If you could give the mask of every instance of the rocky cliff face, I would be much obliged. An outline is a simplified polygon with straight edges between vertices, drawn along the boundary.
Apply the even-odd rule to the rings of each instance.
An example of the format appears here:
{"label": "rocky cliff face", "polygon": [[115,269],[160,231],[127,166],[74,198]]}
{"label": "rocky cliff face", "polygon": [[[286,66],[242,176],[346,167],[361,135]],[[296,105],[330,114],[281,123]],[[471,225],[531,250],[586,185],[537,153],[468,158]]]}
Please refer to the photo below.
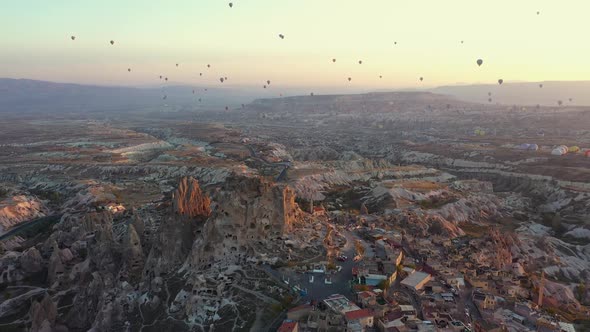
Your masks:
{"label": "rocky cliff face", "polygon": [[183,177],[180,182],[177,189],[173,192],[172,201],[174,212],[184,216],[193,217],[205,217],[209,216],[211,212],[210,205],[211,203],[209,198],[203,194],[197,180],[191,177]]}
{"label": "rocky cliff face", "polygon": [[293,190],[287,186],[268,183],[258,178],[241,177],[237,176],[229,179],[215,197],[216,209],[201,230],[193,245],[192,250],[187,262],[190,267],[209,266],[213,264],[229,264],[236,263],[245,258],[248,253],[253,253],[252,244],[267,243],[280,240],[284,233],[296,219],[297,207]]}
{"label": "rocky cliff face", "polygon": [[197,233],[211,213],[211,206],[210,199],[201,190],[198,181],[191,177],[185,177],[180,180],[178,187],[174,192],[172,196],[172,202],[170,210],[164,217],[164,219],[157,233],[157,238],[147,258],[146,264],[144,268],[144,275],[155,277],[172,270],[186,260],[187,255],[191,249]]}

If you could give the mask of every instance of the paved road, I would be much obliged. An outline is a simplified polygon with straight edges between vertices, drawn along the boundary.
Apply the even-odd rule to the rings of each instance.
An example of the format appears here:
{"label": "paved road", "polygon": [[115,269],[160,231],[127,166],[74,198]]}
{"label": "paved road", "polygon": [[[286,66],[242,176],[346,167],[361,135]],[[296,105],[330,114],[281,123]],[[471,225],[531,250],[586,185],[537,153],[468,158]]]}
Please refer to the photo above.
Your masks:
{"label": "paved road", "polygon": [[60,219],[62,216],[62,214],[54,214],[56,215],[52,215],[35,219],[25,222],[21,223],[16,227],[11,229],[7,232],[1,235],[0,236],[0,240],[3,240],[11,237],[28,228],[41,223],[54,221]]}
{"label": "paved road", "polygon": [[[310,273],[296,273],[282,274],[278,271],[273,269],[269,266],[262,267],[274,276],[282,280],[283,278],[288,280],[291,287],[296,285],[303,289],[307,289],[307,295],[302,299],[307,300],[322,300],[333,294],[341,294],[351,298],[353,294],[350,287],[350,282],[352,279],[352,268],[357,264],[350,259],[354,256],[354,236],[347,231],[339,230],[347,239],[346,244],[340,253],[350,258],[344,262],[336,261],[335,264],[342,267],[341,271],[334,274]],[[333,284],[325,284],[326,275],[331,278]],[[310,278],[313,274],[314,280],[310,283]]]}

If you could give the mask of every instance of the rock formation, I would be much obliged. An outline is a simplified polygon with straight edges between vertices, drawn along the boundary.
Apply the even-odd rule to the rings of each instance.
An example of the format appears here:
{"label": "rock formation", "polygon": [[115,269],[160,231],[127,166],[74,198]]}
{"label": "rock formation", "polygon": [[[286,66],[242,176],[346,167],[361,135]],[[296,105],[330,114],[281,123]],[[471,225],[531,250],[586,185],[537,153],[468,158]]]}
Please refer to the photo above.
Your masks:
{"label": "rock formation", "polygon": [[202,193],[201,189],[197,180],[191,177],[183,177],[180,182],[178,187],[174,192],[172,196],[172,201],[174,212],[184,216],[195,217],[199,216],[206,217],[211,213],[210,204],[210,199]]}
{"label": "rock formation", "polygon": [[36,301],[31,305],[30,312],[31,322],[32,320],[31,332],[52,331],[53,326],[54,327],[57,316],[57,307],[48,294],[46,294],[40,302]]}

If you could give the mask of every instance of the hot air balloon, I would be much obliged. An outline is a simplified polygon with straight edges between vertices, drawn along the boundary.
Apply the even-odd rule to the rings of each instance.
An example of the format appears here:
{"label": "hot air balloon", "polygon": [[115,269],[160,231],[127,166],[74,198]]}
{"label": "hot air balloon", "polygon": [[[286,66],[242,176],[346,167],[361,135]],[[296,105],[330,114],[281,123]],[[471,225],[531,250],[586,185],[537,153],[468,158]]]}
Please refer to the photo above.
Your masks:
{"label": "hot air balloon", "polygon": [[200,76],[202,76],[202,73],[199,73]]}
{"label": "hot air balloon", "polygon": [[231,1],[229,4],[230,9],[231,8],[233,7],[233,3]]}
{"label": "hot air balloon", "polygon": [[224,82],[224,78],[222,76],[220,79],[221,84],[222,83]]}
{"label": "hot air balloon", "polygon": [[128,68],[128,72],[131,72],[131,68]]}
{"label": "hot air balloon", "polygon": [[362,64],[362,60],[359,60],[358,63],[361,64]]}
{"label": "hot air balloon", "polygon": [[418,78],[421,80],[419,81],[423,81],[423,77]]}
{"label": "hot air balloon", "polygon": [[268,80],[266,81],[269,86],[271,83],[271,82],[272,81]]}
{"label": "hot air balloon", "polygon": [[379,78],[382,79],[382,75],[379,75]]}
{"label": "hot air balloon", "polygon": [[483,64],[483,60],[481,59],[479,59],[475,62],[479,65],[477,66],[481,66]]}
{"label": "hot air balloon", "polygon": [[314,93],[312,92],[311,91],[310,96],[314,96]]}
{"label": "hot air balloon", "polygon": [[499,79],[498,82],[500,85],[503,84],[503,79]]}
{"label": "hot air balloon", "polygon": [[563,103],[561,100],[558,100],[558,104],[560,107]]}
{"label": "hot air balloon", "polygon": [[394,45],[397,45],[397,42],[395,40]]}
{"label": "hot air balloon", "polygon": [[226,77],[223,78],[227,81],[229,79]]}
{"label": "hot air balloon", "polygon": [[168,98],[167,97],[165,94],[163,97],[164,100]]}
{"label": "hot air balloon", "polygon": [[226,106],[225,109],[226,111],[229,110],[228,106]]}
{"label": "hot air balloon", "polygon": [[204,91],[208,91],[206,87],[204,90]]}
{"label": "hot air balloon", "polygon": [[462,40],[461,43],[462,44],[465,42]]}
{"label": "hot air balloon", "polygon": [[165,81],[168,81],[168,78],[166,76]]}
{"label": "hot air balloon", "polygon": [[335,57],[334,59],[333,57],[332,62],[335,63],[336,61]]}
{"label": "hot air balloon", "polygon": [[197,100],[200,102],[203,100],[200,98]]}
{"label": "hot air balloon", "polygon": [[210,64],[207,64],[207,67],[210,68],[211,67]]}
{"label": "hot air balloon", "polygon": [[114,40],[111,40],[110,43],[112,45],[114,45],[115,41],[114,43]]}
{"label": "hot air balloon", "polygon": [[540,11],[537,11],[537,15],[540,15]]}
{"label": "hot air balloon", "polygon": [[539,87],[542,88],[543,88],[543,84],[539,84]]}
{"label": "hot air balloon", "polygon": [[348,77],[348,78],[349,83],[352,79],[351,77]]}
{"label": "hot air balloon", "polygon": [[176,63],[176,67],[180,66],[178,65],[180,64]]}
{"label": "hot air balloon", "polygon": [[195,90],[192,90],[192,94],[195,94]]}
{"label": "hot air balloon", "polygon": [[282,39],[284,39],[285,36],[283,34],[279,34],[279,37]]}
{"label": "hot air balloon", "polygon": [[489,97],[488,102],[490,102],[491,104],[492,100],[491,97],[490,99]]}
{"label": "hot air balloon", "polygon": [[263,85],[263,88],[266,89],[268,87],[265,85]]}
{"label": "hot air balloon", "polygon": [[71,40],[75,40],[76,37],[75,36],[71,36]]}
{"label": "hot air balloon", "polygon": [[245,108],[245,105],[243,104],[240,105],[242,106],[240,107]]}
{"label": "hot air balloon", "polygon": [[574,100],[571,98],[569,98],[569,102],[572,102]]}
{"label": "hot air balloon", "polygon": [[492,95],[491,92],[488,92],[488,96],[491,96]]}
{"label": "hot air balloon", "polygon": [[164,77],[161,75],[160,74],[159,79],[162,79]]}

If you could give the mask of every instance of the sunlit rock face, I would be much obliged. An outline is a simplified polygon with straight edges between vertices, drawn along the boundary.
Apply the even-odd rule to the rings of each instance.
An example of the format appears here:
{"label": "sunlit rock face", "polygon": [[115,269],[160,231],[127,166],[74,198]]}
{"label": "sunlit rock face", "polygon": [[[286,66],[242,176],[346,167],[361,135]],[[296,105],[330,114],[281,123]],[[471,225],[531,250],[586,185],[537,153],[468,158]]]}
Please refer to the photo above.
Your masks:
{"label": "sunlit rock face", "polygon": [[185,216],[192,217],[202,216],[206,217],[211,213],[210,204],[211,204],[210,199],[206,196],[204,196],[197,180],[191,177],[183,177],[181,180],[177,189],[173,194],[172,199],[173,209],[175,213]]}

